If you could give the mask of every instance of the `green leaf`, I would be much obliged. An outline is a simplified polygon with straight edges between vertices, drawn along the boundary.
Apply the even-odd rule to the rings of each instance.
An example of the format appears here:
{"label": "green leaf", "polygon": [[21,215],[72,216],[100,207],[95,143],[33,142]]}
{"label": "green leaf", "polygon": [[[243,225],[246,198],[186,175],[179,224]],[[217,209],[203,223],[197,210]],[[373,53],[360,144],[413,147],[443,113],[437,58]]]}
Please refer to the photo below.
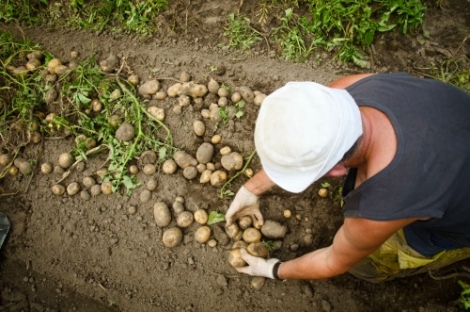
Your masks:
{"label": "green leaf", "polygon": [[324,188],[327,188],[331,186],[328,182],[324,182],[322,184],[321,182],[321,186]]}
{"label": "green leaf", "polygon": [[215,211],[211,211],[213,212],[210,212],[207,224],[209,225],[225,221],[225,215],[221,213]]}

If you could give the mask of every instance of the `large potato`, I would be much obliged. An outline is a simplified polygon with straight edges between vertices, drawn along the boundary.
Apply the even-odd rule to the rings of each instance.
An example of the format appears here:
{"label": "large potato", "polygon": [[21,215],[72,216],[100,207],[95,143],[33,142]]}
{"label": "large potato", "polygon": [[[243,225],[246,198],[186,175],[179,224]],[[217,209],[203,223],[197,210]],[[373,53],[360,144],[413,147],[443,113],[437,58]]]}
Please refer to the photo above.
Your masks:
{"label": "large potato", "polygon": [[199,209],[194,213],[194,217],[195,221],[202,225],[207,223],[208,221],[208,216],[207,212],[203,209]]}
{"label": "large potato", "polygon": [[258,242],[261,240],[262,236],[261,232],[257,229],[253,227],[249,227],[243,231],[243,235],[242,237],[244,241],[250,244],[251,243]]}
{"label": "large potato", "polygon": [[247,264],[243,258],[241,256],[240,249],[236,248],[238,249],[232,249],[228,254],[228,261],[231,266],[235,268],[238,268],[246,266]]}
{"label": "large potato", "polygon": [[177,166],[176,162],[172,159],[169,159],[165,161],[162,166],[162,171],[166,174],[172,174],[176,171],[177,167]]}
{"label": "large potato", "polygon": [[219,186],[223,184],[227,179],[227,174],[225,171],[221,170],[217,170],[212,173],[210,181],[212,186]]}
{"label": "large potato", "polygon": [[206,142],[201,144],[197,150],[196,155],[196,159],[197,159],[199,163],[205,164],[211,161],[214,153],[214,146],[210,143]]}
{"label": "large potato", "polygon": [[261,228],[261,233],[266,237],[272,239],[280,239],[284,238],[287,232],[287,227],[276,221],[272,220],[266,220]]}
{"label": "large potato", "polygon": [[183,237],[183,233],[180,229],[176,227],[172,227],[164,231],[162,238],[162,241],[165,246],[170,248],[178,246],[182,241]]}
{"label": "large potato", "polygon": [[166,203],[162,202],[156,202],[154,205],[154,217],[156,224],[160,227],[164,227],[169,225],[171,221],[171,214],[169,209]]}
{"label": "large potato", "polygon": [[138,93],[141,95],[151,95],[155,94],[159,91],[160,87],[160,85],[159,81],[154,79],[155,80],[150,80],[141,85],[138,89]]}
{"label": "large potato", "polygon": [[177,217],[177,225],[180,227],[184,228],[188,227],[193,223],[194,219],[194,218],[193,214],[189,211],[182,211]]}
{"label": "large potato", "polygon": [[268,258],[269,254],[269,251],[265,244],[261,242],[256,242],[249,244],[247,248],[246,247],[247,252],[254,256],[264,258]]}
{"label": "large potato", "polygon": [[207,94],[208,90],[206,86],[201,84],[198,84],[192,81],[188,82],[186,82],[182,84],[179,90],[178,94],[181,95],[186,95],[190,96],[194,98],[202,97]]}
{"label": "large potato", "polygon": [[195,233],[195,240],[200,243],[205,243],[210,239],[211,233],[211,229],[207,226],[203,226],[199,228],[198,229]]}
{"label": "large potato", "polygon": [[192,156],[186,152],[181,150],[174,153],[173,158],[176,163],[180,168],[184,169],[188,167],[189,166],[196,166],[198,163],[198,161]]}
{"label": "large potato", "polygon": [[222,166],[228,171],[240,170],[243,166],[243,156],[240,154],[236,152],[232,152],[228,154],[223,156],[222,155],[221,162]]}

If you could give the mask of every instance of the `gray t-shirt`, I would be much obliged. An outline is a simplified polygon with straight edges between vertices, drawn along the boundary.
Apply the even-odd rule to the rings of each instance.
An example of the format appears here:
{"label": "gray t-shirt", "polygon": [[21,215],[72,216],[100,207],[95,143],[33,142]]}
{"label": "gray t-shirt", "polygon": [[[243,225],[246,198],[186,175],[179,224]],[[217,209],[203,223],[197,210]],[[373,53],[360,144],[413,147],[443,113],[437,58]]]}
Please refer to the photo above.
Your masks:
{"label": "gray t-shirt", "polygon": [[470,246],[470,205],[467,194],[470,193],[470,96],[456,87],[434,80],[417,78],[404,73],[372,75],[346,88],[359,106],[367,106],[375,108],[385,113],[393,125],[397,139],[397,149],[395,157],[387,167],[363,183],[358,188],[354,188],[356,171],[353,167],[348,174],[343,190],[344,202],[344,213],[345,217],[358,217],[376,220],[393,220],[407,218],[432,218],[427,221],[417,221],[404,228],[405,236],[410,246],[425,256],[430,256],[442,250]]}

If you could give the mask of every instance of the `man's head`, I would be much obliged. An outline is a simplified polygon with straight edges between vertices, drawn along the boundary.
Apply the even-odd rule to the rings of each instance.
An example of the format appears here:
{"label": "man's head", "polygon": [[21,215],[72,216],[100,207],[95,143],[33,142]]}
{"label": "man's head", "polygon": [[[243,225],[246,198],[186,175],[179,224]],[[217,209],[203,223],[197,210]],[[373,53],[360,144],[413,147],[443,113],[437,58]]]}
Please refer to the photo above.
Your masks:
{"label": "man's head", "polygon": [[290,82],[283,87],[270,94],[263,102],[257,120],[255,132],[255,141],[256,149],[264,169],[272,181],[287,191],[296,192],[301,192],[316,180],[324,175],[338,163],[362,134],[362,123],[358,106],[346,90],[329,88],[313,82]]}

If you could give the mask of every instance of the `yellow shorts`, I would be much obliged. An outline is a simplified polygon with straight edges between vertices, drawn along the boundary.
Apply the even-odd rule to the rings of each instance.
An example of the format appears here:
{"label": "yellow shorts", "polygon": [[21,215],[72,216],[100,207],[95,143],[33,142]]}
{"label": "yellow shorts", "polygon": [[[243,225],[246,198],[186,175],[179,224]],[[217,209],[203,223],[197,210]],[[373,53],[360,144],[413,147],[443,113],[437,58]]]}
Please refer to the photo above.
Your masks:
{"label": "yellow shorts", "polygon": [[373,283],[378,283],[398,278],[426,272],[430,270],[432,271],[470,257],[470,248],[465,248],[443,251],[431,257],[425,257],[414,250],[408,245],[404,236],[403,230],[400,230],[391,237],[377,250],[351,269],[349,272],[355,276]]}

